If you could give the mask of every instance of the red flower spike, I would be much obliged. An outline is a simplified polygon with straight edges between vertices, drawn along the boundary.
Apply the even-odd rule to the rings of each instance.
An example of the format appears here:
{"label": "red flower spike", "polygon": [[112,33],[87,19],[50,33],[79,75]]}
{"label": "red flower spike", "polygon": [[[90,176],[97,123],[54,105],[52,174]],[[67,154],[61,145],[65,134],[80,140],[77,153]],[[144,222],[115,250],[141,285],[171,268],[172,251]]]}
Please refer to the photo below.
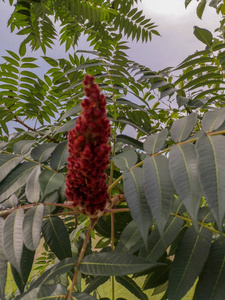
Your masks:
{"label": "red flower spike", "polygon": [[75,127],[68,132],[68,149],[70,156],[68,159],[68,172],[66,180],[66,195],[68,199],[84,213],[88,215],[97,215],[99,211],[103,211],[106,205],[108,198],[105,169],[106,169],[109,163],[109,155],[111,147],[108,144],[108,139],[110,135],[110,125],[108,120],[106,117],[106,100],[105,96],[101,94],[98,85],[94,83],[94,76],[86,75],[83,81],[84,89],[86,97],[81,104],[83,110],[80,117],[77,119]]}

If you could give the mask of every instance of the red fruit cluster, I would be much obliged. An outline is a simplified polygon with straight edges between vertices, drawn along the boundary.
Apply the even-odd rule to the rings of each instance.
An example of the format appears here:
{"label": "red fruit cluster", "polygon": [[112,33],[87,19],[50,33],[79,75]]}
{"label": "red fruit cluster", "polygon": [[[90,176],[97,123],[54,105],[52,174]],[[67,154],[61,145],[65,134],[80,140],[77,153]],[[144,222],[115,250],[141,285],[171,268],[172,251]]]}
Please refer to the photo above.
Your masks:
{"label": "red fruit cluster", "polygon": [[108,144],[108,139],[110,135],[110,125],[108,120],[106,117],[106,100],[105,96],[101,94],[98,85],[94,83],[94,77],[87,74],[83,82],[86,98],[82,101],[81,105],[83,109],[81,116],[77,119],[75,127],[68,132],[68,150],[70,155],[68,159],[68,172],[66,180],[66,195],[69,201],[73,202],[74,206],[78,206],[81,211],[90,215],[95,215],[99,211],[104,210],[108,197],[106,181],[107,177],[105,171],[109,163],[110,146]]}

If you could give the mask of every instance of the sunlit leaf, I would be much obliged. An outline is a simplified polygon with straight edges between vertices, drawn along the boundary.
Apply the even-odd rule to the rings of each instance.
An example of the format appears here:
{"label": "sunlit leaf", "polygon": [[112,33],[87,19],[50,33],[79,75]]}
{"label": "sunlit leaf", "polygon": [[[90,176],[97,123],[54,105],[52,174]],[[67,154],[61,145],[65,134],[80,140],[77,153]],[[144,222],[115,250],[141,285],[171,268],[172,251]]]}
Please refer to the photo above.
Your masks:
{"label": "sunlit leaf", "polygon": [[17,153],[18,154],[23,155],[27,153],[35,142],[36,141],[24,140],[22,141],[18,141],[18,142],[14,144],[13,148],[13,152]]}
{"label": "sunlit leaf", "polygon": [[222,109],[216,109],[212,111],[208,111],[204,116],[202,122],[202,129],[206,132],[211,132],[216,130],[224,123],[225,119],[225,108],[220,108]]}
{"label": "sunlit leaf", "polygon": [[5,154],[1,153],[0,156],[0,181],[2,181],[10,172],[11,171],[21,162],[23,158],[22,157],[18,157],[12,154]]}

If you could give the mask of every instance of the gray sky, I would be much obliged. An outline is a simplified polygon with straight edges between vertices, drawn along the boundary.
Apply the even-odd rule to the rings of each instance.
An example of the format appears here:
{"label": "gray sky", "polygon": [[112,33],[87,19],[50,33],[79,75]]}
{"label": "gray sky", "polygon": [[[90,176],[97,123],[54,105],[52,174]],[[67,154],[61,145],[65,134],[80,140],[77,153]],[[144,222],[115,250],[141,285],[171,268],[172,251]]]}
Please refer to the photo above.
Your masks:
{"label": "gray sky", "polygon": [[[139,8],[143,9],[145,15],[158,25],[158,30],[162,37],[154,36],[153,37],[152,41],[146,44],[131,42],[129,54],[132,59],[146,65],[155,71],[170,66],[174,67],[190,54],[191,54],[197,49],[203,49],[204,45],[196,39],[193,33],[193,26],[197,26],[208,29],[213,32],[215,28],[219,26],[219,18],[214,9],[207,6],[203,16],[203,20],[198,19],[195,12],[197,4],[196,0],[192,2],[185,11],[184,0],[142,0],[142,3],[139,4]],[[17,52],[23,37],[10,33],[10,28],[5,28],[12,9],[8,3],[0,2],[0,29],[1,31],[0,56],[6,55],[5,49],[11,50]],[[48,50],[47,55],[55,58],[66,57],[64,47],[56,45],[53,51]],[[40,51],[35,52],[30,55],[37,57],[44,54]],[[86,45],[83,39],[80,43],[79,49],[84,49]]]}

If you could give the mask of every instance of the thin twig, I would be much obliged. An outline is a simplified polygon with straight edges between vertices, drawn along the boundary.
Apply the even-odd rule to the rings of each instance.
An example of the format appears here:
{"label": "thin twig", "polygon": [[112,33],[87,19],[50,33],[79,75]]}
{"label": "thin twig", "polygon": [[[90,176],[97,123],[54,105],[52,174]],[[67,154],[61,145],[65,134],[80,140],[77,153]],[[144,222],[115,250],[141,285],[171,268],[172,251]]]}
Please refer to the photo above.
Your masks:
{"label": "thin twig", "polygon": [[75,273],[71,284],[70,290],[67,297],[68,300],[70,299],[75,285],[76,283],[77,278],[78,274],[78,267],[82,260],[88,243],[90,235],[92,230],[96,224],[98,220],[98,218],[92,219],[94,218],[90,219],[90,225],[89,227],[83,243],[81,251],[79,255],[78,261],[77,261]]}

